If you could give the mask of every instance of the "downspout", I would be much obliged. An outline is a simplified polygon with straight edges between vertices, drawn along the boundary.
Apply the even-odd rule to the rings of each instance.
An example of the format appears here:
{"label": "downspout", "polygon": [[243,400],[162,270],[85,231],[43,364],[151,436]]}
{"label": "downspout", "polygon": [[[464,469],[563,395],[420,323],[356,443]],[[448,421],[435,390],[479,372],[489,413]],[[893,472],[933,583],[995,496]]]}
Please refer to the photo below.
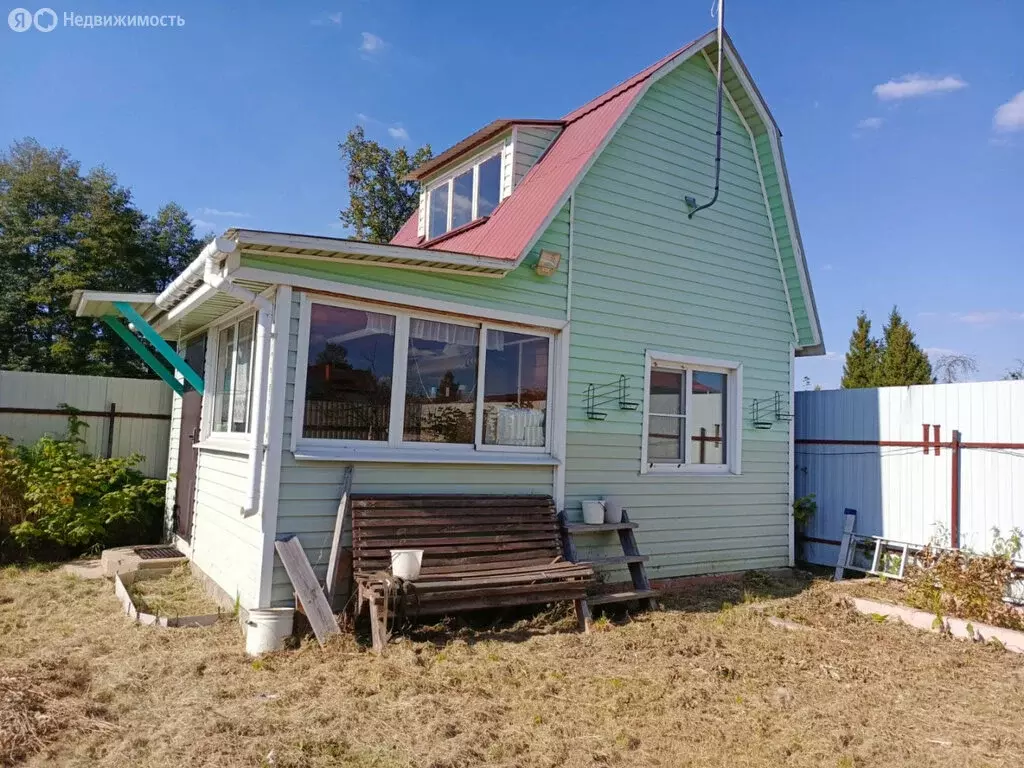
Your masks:
{"label": "downspout", "polygon": [[698,212],[711,207],[717,201],[719,194],[722,151],[723,80],[724,75],[723,64],[724,38],[724,0],[718,0],[717,53],[717,112],[716,135],[715,179],[713,195],[710,201],[702,205],[697,206],[695,197],[688,196],[684,199],[687,207],[691,209],[687,216],[690,220]]}
{"label": "downspout", "polygon": [[207,258],[201,280],[220,292],[225,293],[257,308],[257,317],[255,347],[256,363],[252,385],[254,400],[253,419],[250,429],[250,440],[248,464],[249,482],[242,510],[243,515],[252,515],[258,507],[260,486],[265,448],[264,439],[267,397],[264,388],[268,380],[272,321],[274,306],[267,298],[235,284],[228,277],[217,273],[214,258]]}

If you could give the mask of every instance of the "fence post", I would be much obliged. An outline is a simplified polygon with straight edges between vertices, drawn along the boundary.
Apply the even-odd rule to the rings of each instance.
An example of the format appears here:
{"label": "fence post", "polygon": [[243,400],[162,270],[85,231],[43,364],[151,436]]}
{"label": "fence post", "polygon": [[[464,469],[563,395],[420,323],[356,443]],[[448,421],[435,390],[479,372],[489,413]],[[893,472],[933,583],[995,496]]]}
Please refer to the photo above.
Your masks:
{"label": "fence post", "polygon": [[105,452],[105,458],[112,458],[116,415],[116,403],[111,402],[108,414],[108,425],[107,438]]}
{"label": "fence post", "polygon": [[960,525],[961,517],[960,498],[961,476],[961,434],[959,430],[953,430],[952,434],[951,493],[951,521],[950,532],[951,546],[955,549],[960,548]]}

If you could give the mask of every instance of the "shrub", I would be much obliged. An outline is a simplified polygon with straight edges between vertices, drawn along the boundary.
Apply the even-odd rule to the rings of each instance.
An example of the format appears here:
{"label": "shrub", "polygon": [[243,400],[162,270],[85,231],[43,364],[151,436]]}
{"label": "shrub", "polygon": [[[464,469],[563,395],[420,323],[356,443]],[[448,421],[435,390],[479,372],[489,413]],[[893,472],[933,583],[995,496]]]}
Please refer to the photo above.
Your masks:
{"label": "shrub", "polygon": [[32,446],[13,446],[6,439],[0,442],[0,535],[6,530],[23,554],[61,550],[68,554],[94,552],[111,545],[154,541],[159,538],[163,514],[164,481],[147,478],[135,468],[143,458],[138,455],[110,459],[93,456],[82,451],[81,430],[86,426],[72,413],[69,417],[67,436],[59,438],[45,436]]}
{"label": "shrub", "polygon": [[930,544],[910,563],[905,576],[909,601],[920,608],[934,612],[938,617],[949,616],[983,622],[1012,629],[1024,630],[1024,615],[1004,600],[1016,578],[1014,560],[1020,553],[1022,546],[1022,532],[1016,528],[1006,537],[1001,537],[998,529],[994,529],[994,540],[991,553],[981,554],[966,550],[950,550]]}

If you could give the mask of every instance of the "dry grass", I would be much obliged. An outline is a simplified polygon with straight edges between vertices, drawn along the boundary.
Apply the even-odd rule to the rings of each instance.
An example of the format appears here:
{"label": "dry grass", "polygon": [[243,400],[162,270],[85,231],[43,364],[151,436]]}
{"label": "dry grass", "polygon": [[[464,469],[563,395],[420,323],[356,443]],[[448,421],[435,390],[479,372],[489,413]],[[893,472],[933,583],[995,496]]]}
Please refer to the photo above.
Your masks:
{"label": "dry grass", "polygon": [[218,606],[206,593],[201,583],[192,573],[187,563],[178,566],[168,573],[157,575],[151,575],[141,570],[133,582],[126,587],[136,607],[140,611],[166,617],[182,617],[206,615],[218,613]]}
{"label": "dry grass", "polygon": [[[743,584],[706,587],[670,600],[666,610],[580,636],[566,612],[489,628],[448,627],[447,635],[427,628],[393,645],[379,660],[347,636],[322,651],[312,643],[253,662],[243,655],[240,629],[229,621],[204,629],[163,630],[135,625],[120,615],[109,582],[83,582],[56,572],[0,571],[0,679],[20,674],[31,688],[40,689],[54,664],[80,670],[77,683],[52,699],[104,725],[93,729],[70,717],[67,730],[40,733],[42,748],[26,759],[31,766],[425,766],[432,768],[471,766],[842,766],[1018,766],[1024,751],[1024,657],[872,620],[848,609],[834,585],[751,576]],[[772,613],[809,627],[804,632],[781,629],[768,622]]]}

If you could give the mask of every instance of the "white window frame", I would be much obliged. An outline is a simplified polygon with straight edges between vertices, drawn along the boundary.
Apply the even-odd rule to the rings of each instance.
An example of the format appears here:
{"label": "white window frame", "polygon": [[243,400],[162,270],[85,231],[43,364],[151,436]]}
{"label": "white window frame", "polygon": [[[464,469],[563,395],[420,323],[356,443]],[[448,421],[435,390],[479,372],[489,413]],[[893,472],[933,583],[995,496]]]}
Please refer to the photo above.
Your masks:
{"label": "white window frame", "polygon": [[[741,475],[742,438],[743,366],[740,362],[712,359],[648,350],[645,354],[645,371],[640,475]],[[702,464],[690,462],[692,443],[689,433],[689,421],[692,415],[692,373],[696,371],[727,374],[726,428],[725,432],[726,464]],[[650,389],[651,373],[654,369],[685,373],[683,384],[685,419],[680,431],[687,437],[683,442],[684,455],[681,463],[651,463],[648,458],[648,445],[650,418]]]}
{"label": "white window frame", "polygon": [[[473,186],[471,212],[471,220],[459,226],[467,226],[478,219],[479,185],[479,169],[482,164],[496,157],[499,157],[499,176],[498,203],[501,203],[501,181],[504,169],[504,145],[500,144],[489,148],[445,175],[442,179],[427,183],[424,194],[425,216],[425,225],[424,232],[427,240],[433,240],[442,237],[452,231],[452,221],[454,206],[454,180],[471,169],[473,173]],[[448,187],[447,213],[444,232],[431,237],[431,220],[432,216],[431,193],[444,185]]]}
{"label": "white window frame", "polygon": [[[404,461],[443,461],[453,463],[495,462],[557,464],[552,452],[554,424],[565,405],[557,402],[554,389],[559,337],[552,328],[525,326],[422,310],[304,293],[301,298],[292,419],[292,451],[297,457],[329,460]],[[311,314],[313,303],[386,314],[395,317],[395,346],[393,364],[389,436],[387,441],[356,440],[303,437]],[[476,328],[479,332],[474,434],[474,443],[458,444],[404,441],[404,423],[409,331],[411,319],[422,319]],[[548,339],[547,395],[545,417],[545,442],[543,446],[519,446],[485,445],[483,441],[483,418],[486,346],[485,333],[489,330],[502,331],[539,336]]]}
{"label": "white window frame", "polygon": [[[203,440],[199,443],[202,448],[204,443],[209,447],[215,442],[247,442],[251,434],[251,416],[256,397],[265,396],[265,393],[257,393],[253,388],[257,349],[256,344],[256,314],[248,306],[230,314],[223,322],[211,327],[207,330],[206,375],[201,419]],[[214,429],[217,414],[216,405],[216,397],[219,393],[219,373],[217,365],[219,359],[220,333],[228,327],[234,327],[234,352],[235,358],[232,362],[231,401],[228,406],[229,424],[236,390],[234,379],[237,367],[238,341],[238,326],[245,322],[253,322],[252,349],[250,360],[249,411],[247,418],[247,428],[245,432],[221,431]]]}

